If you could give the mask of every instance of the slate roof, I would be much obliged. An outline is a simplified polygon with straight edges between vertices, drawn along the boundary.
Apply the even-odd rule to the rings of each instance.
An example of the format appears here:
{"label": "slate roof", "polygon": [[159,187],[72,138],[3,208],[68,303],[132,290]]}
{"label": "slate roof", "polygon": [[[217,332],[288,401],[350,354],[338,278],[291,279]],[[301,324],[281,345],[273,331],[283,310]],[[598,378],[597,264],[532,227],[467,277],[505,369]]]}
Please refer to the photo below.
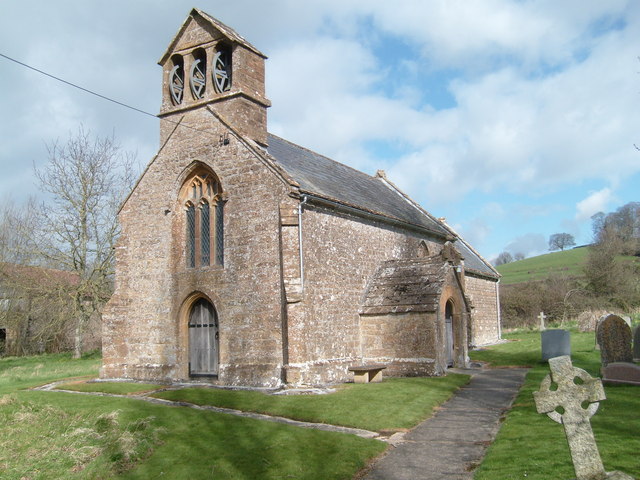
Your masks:
{"label": "slate roof", "polygon": [[406,260],[390,260],[383,263],[375,273],[366,292],[361,311],[362,314],[381,315],[392,313],[425,312],[436,312],[446,276],[447,263],[438,256]]}
{"label": "slate roof", "polygon": [[407,198],[384,182],[381,178],[371,176],[290,142],[272,134],[268,134],[268,146],[267,151],[295,182],[299,183],[301,193],[319,197],[364,211],[380,215],[429,230],[437,235],[456,239],[454,245],[464,258],[466,270],[484,276],[497,279],[500,275],[454,231],[433,218],[417,207]]}
{"label": "slate roof", "polygon": [[301,193],[309,194],[368,212],[380,215],[412,225],[424,228],[440,236],[451,236],[447,229],[410,203],[398,192],[390,188],[379,178],[371,176],[287,141],[272,134],[268,134],[268,152],[287,173],[299,184]]}
{"label": "slate roof", "polygon": [[464,259],[464,263],[465,271],[475,273],[497,279],[501,276],[465,243],[465,242],[458,238],[454,243],[454,247],[458,250]]}

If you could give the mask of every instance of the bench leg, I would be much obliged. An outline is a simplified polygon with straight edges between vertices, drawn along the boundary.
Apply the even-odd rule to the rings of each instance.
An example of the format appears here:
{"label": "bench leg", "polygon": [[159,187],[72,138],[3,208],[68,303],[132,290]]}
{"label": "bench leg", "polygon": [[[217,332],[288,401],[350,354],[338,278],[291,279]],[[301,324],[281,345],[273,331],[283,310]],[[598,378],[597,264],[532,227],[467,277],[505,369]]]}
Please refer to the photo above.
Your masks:
{"label": "bench leg", "polygon": [[369,377],[368,372],[354,372],[354,383],[368,383],[369,381]]}
{"label": "bench leg", "polygon": [[372,371],[368,373],[369,378],[369,382],[373,383],[377,383],[382,382],[382,370],[375,370],[377,371]]}

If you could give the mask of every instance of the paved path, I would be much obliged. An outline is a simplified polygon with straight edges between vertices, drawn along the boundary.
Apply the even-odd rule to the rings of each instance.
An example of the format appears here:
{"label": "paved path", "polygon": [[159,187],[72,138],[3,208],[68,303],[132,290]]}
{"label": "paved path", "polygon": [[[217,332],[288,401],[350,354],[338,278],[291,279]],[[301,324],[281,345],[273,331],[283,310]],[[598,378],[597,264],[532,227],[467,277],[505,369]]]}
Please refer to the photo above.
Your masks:
{"label": "paved path", "polygon": [[499,429],[501,416],[511,405],[524,380],[526,369],[485,369],[459,371],[473,374],[472,380],[438,410],[436,414],[405,435],[404,442],[399,444],[373,465],[371,469],[363,478],[367,480],[469,480],[473,478],[472,470],[480,463],[487,447],[495,437]]}

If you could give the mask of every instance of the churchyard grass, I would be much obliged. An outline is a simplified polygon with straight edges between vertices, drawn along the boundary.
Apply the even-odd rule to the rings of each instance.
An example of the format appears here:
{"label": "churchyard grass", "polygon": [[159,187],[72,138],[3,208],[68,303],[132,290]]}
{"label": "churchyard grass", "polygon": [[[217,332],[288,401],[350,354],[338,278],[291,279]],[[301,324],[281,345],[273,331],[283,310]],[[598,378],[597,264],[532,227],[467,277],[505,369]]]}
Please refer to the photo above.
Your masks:
{"label": "churchyard grass", "polygon": [[[75,361],[67,354],[17,358],[0,358],[0,479],[24,479],[180,478],[269,479],[273,478],[350,479],[372,459],[388,448],[383,442],[345,434],[309,429],[187,408],[158,405],[126,397],[94,396],[52,391],[34,391],[27,388],[71,377],[95,378],[101,360],[96,353]],[[431,413],[432,409],[469,380],[463,374],[441,378],[386,379],[382,384],[346,385],[333,394],[275,397],[253,392],[220,392],[242,394],[234,400],[236,408],[273,400],[278,404],[277,414],[319,421],[353,424],[374,430],[401,430],[412,426]],[[153,384],[99,383],[81,383],[65,382],[62,387],[127,395],[155,388]],[[391,419],[385,422],[370,422],[367,417],[383,418],[387,416]],[[213,390],[192,389],[204,394]],[[351,415],[356,421],[346,421]]]}
{"label": "churchyard grass", "polygon": [[125,395],[140,394],[166,387],[162,385],[142,383],[118,382],[97,382],[75,381],[73,382],[63,383],[57,386],[56,389],[83,392],[97,392],[101,393]]}
{"label": "churchyard grass", "polygon": [[324,395],[269,395],[259,392],[196,388],[157,392],[154,397],[203,405],[211,405],[290,418],[298,420],[360,428],[373,431],[392,430],[401,430],[411,428],[429,416],[435,407],[447,400],[456,389],[467,383],[469,379],[468,375],[450,374],[445,377],[423,378],[387,378],[381,383],[357,384],[346,384],[338,386],[338,391]]}
{"label": "churchyard grass", "polygon": [[94,377],[101,363],[101,358],[97,352],[86,354],[82,359],[76,360],[72,359],[69,353],[54,354],[25,357],[14,357],[0,358],[0,395],[22,389],[36,386],[57,380],[72,377]]}
{"label": "churchyard grass", "polygon": [[[575,476],[568,446],[562,426],[554,422],[549,417],[537,413],[532,392],[539,390],[541,381],[549,372],[549,365],[540,361],[540,333],[528,331],[506,334],[505,338],[512,341],[482,350],[471,352],[471,359],[490,362],[493,366],[526,365],[531,367],[525,382],[503,424],[494,443],[489,448],[486,456],[474,477],[475,480],[515,479],[546,480],[553,478],[571,478]],[[640,414],[640,386],[605,386],[607,399],[600,403],[599,411],[590,419],[606,471],[619,470],[636,477],[640,476],[640,464],[637,453],[640,449]],[[599,376],[600,364],[600,353],[594,348],[595,340],[594,333],[571,332],[572,365],[583,369],[593,376]]]}

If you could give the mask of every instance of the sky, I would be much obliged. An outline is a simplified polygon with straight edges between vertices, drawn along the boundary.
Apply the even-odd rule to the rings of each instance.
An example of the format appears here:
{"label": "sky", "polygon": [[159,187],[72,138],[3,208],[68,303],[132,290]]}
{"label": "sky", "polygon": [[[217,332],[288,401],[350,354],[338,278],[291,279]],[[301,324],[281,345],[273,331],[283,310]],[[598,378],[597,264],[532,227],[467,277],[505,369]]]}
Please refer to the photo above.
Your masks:
{"label": "sky", "polygon": [[[0,0],[0,53],[137,109],[157,115],[161,100],[162,71],[157,63],[194,5],[228,25],[266,55],[266,92],[273,105],[268,112],[268,129],[272,133],[372,175],[381,168],[391,180],[436,217],[442,217],[489,261],[503,251],[531,256],[547,252],[549,235],[562,232],[573,234],[579,246],[592,241],[591,216],[640,199],[640,85],[640,2],[633,0],[395,0],[238,0],[189,2],[138,0]],[[136,152],[143,167],[159,149],[159,119],[100,99],[0,57],[0,201],[22,202],[39,193],[33,171],[47,163],[47,146],[56,141],[63,143],[81,127],[99,136],[114,135],[125,150]]]}

